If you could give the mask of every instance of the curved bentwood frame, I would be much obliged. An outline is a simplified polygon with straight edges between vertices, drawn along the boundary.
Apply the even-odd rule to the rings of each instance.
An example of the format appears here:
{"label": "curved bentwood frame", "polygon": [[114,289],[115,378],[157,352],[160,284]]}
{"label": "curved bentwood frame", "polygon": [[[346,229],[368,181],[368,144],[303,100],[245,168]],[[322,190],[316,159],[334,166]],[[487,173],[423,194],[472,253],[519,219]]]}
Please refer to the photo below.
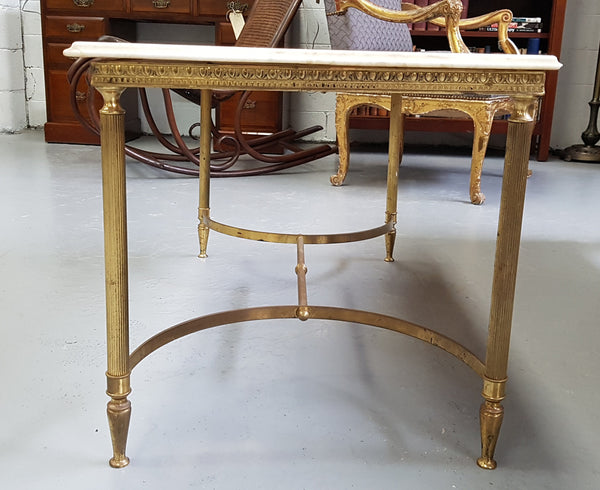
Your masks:
{"label": "curved bentwood frame", "polygon": [[[480,409],[481,455],[477,461],[482,468],[493,469],[496,465],[493,456],[502,420],[516,275],[530,143],[539,97],[543,95],[546,70],[558,70],[561,64],[552,56],[516,57],[509,55],[430,53],[380,53],[310,50],[97,43],[76,43],[64,53],[71,57],[95,57],[90,80],[104,97],[104,105],[100,112],[104,203],[108,367],[107,371],[108,415],[114,451],[111,466],[122,467],[130,463],[125,451],[131,410],[129,399],[131,370],[150,353],[176,339],[211,327],[244,321],[281,318],[337,320],[375,326],[409,335],[441,348],[465,363],[483,380],[483,402]],[[392,261],[395,233],[398,171],[402,146],[402,106],[403,94],[447,94],[478,93],[510,96],[511,103],[491,299],[486,356],[481,360],[457,342],[439,333],[403,320],[370,312],[307,304],[304,245],[349,242],[385,235],[385,260]],[[391,94],[391,119],[386,207],[381,225],[369,230],[331,235],[283,234],[242,229],[212,220],[209,203],[210,123],[210,90],[219,88],[245,90],[328,91],[341,92],[358,90],[375,94]],[[295,244],[297,249],[298,304],[240,309],[199,317],[164,330],[130,352],[129,339],[126,192],[124,141],[124,112],[119,103],[119,96],[127,87],[192,88],[202,90],[201,119],[201,161],[199,181],[199,224],[200,256],[205,258],[209,230],[246,239]]]}

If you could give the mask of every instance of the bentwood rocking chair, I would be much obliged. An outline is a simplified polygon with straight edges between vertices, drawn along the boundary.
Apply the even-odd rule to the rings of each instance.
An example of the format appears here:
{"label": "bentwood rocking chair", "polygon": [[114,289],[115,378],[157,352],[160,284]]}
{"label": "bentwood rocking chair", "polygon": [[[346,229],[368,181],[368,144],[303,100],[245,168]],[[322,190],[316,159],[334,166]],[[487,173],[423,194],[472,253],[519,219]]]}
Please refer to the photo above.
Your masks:
{"label": "bentwood rocking chair", "polygon": [[[218,177],[253,175],[268,173],[302,164],[332,154],[336,150],[329,145],[321,144],[306,148],[296,145],[295,140],[320,130],[322,126],[315,126],[299,131],[289,128],[271,134],[246,136],[242,127],[242,115],[250,96],[249,92],[215,91],[212,101],[213,108],[239,94],[239,99],[235,113],[233,134],[221,133],[212,125],[214,150],[211,156],[211,176]],[[167,150],[162,153],[150,151],[126,143],[125,151],[128,156],[151,166],[180,174],[198,175],[199,148],[189,147],[182,136],[176,122],[170,90],[162,89],[166,115],[173,141],[161,133],[152,115],[145,88],[139,91],[144,116],[155,138]],[[251,11],[234,45],[246,47],[276,47],[280,45],[302,0],[255,0]],[[77,99],[81,88],[80,79],[87,80],[87,72],[92,59],[79,59],[71,67],[68,74],[71,93],[71,105],[75,114],[82,125],[95,134],[99,134],[100,124],[94,98],[94,91],[88,84],[86,114],[81,113]],[[178,95],[195,104],[200,105],[200,92],[193,90],[174,90]],[[248,165],[242,169],[230,169],[242,155],[247,155],[257,162],[255,166]],[[121,39],[104,35],[101,40],[112,42],[127,42]],[[195,124],[188,131],[191,137]],[[275,146],[280,151],[272,151]]]}
{"label": "bentwood rocking chair", "polygon": [[[413,51],[413,43],[407,23],[428,22],[446,30],[451,52],[469,52],[462,39],[459,29],[475,29],[498,22],[498,45],[505,53],[518,54],[518,50],[508,37],[508,25],[512,18],[511,10],[501,10],[473,18],[461,18],[462,4],[460,0],[445,0],[423,7],[394,0],[376,0],[376,4],[366,0],[325,0],[325,5],[332,49],[374,50],[387,51]],[[482,204],[486,198],[481,190],[481,176],[483,163],[495,114],[500,110],[510,111],[508,98],[502,97],[476,96],[470,95],[463,97],[421,94],[411,94],[402,98],[402,110],[404,115],[423,114],[438,110],[456,110],[467,114],[474,122],[474,134],[470,180],[470,199],[473,204]],[[365,94],[339,94],[336,98],[336,125],[339,159],[338,172],[330,178],[333,185],[341,186],[346,177],[349,164],[349,120],[351,112],[359,106],[366,105],[378,106],[390,111],[390,97]]]}

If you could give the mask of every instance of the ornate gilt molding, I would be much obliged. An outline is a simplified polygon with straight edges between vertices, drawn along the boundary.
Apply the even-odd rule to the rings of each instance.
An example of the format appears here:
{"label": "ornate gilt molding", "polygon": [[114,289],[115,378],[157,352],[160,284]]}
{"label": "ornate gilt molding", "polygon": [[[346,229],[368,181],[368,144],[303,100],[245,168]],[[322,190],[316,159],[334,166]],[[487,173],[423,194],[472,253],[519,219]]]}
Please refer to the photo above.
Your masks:
{"label": "ornate gilt molding", "polygon": [[264,90],[357,91],[368,93],[396,92],[406,90],[414,94],[420,92],[431,94],[440,93],[474,92],[484,94],[543,95],[545,75],[542,71],[513,72],[498,70],[462,70],[442,68],[436,70],[411,68],[379,69],[344,67],[331,67],[264,65],[224,64],[217,66],[208,63],[186,64],[162,61],[143,65],[137,62],[124,60],[117,62],[94,62],[92,66],[92,85],[99,86],[107,84],[129,87],[195,88],[211,88],[241,90],[250,89]]}

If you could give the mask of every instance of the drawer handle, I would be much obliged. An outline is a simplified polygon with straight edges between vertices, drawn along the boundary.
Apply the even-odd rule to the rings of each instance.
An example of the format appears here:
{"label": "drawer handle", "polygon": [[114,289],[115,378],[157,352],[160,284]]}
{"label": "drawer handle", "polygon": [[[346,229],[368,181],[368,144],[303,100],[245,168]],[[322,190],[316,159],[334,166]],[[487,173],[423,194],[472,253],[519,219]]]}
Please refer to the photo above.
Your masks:
{"label": "drawer handle", "polygon": [[74,23],[72,24],[67,24],[66,27],[69,32],[73,33],[77,33],[81,32],[85,29],[85,25],[77,24],[78,23]]}
{"label": "drawer handle", "polygon": [[244,103],[243,109],[255,109],[256,107],[256,101],[249,99]]}
{"label": "drawer handle", "polygon": [[76,93],[75,98],[77,102],[82,102],[86,100],[87,100],[87,93],[79,91],[76,91]]}
{"label": "drawer handle", "polygon": [[74,5],[78,7],[83,7],[85,8],[90,7],[94,4],[94,0],[73,0]]}
{"label": "drawer handle", "polygon": [[153,0],[152,3],[155,8],[159,9],[163,9],[168,8],[170,4],[170,0]]}

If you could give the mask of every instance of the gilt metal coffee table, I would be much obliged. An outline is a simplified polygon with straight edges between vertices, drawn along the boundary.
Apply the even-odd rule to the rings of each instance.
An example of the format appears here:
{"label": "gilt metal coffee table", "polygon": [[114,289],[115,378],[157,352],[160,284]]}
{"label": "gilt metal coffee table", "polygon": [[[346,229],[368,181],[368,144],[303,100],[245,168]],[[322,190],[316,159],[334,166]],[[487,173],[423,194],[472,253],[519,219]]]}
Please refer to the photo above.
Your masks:
{"label": "gilt metal coffee table", "polygon": [[[155,350],[176,339],[210,327],[252,320],[284,318],[340,320],[384,328],[414,337],[445,350],[463,362],[479,375],[483,383],[483,402],[480,409],[481,455],[477,461],[482,468],[493,469],[496,465],[493,456],[502,421],[516,276],[531,136],[539,101],[544,92],[545,72],[559,69],[561,65],[554,56],[523,56],[490,54],[348,52],[344,51],[161,45],[117,43],[77,42],[65,51],[65,56],[95,58],[91,71],[91,84],[103,95],[104,105],[100,112],[103,185],[107,327],[107,393],[110,398],[107,409],[113,447],[112,467],[122,467],[130,463],[125,451],[131,411],[129,399],[131,372],[138,363]],[[462,94],[466,93],[502,95],[511,97],[511,116],[509,120],[490,309],[486,356],[482,360],[457,342],[433,330],[399,319],[371,312],[307,304],[304,244],[350,242],[385,235],[387,262],[392,260],[395,233],[398,171],[402,148],[402,94]],[[210,121],[211,91],[216,89],[357,92],[392,95],[386,207],[382,224],[372,229],[332,235],[286,234],[241,229],[221,223],[212,219],[209,203]],[[209,230],[247,239],[297,244],[298,303],[293,305],[268,306],[213,313],[167,328],[130,351],[129,342],[128,260],[124,134],[124,112],[119,102],[120,95],[128,87],[190,88],[202,90],[199,191],[199,222],[200,256],[205,258]]]}

